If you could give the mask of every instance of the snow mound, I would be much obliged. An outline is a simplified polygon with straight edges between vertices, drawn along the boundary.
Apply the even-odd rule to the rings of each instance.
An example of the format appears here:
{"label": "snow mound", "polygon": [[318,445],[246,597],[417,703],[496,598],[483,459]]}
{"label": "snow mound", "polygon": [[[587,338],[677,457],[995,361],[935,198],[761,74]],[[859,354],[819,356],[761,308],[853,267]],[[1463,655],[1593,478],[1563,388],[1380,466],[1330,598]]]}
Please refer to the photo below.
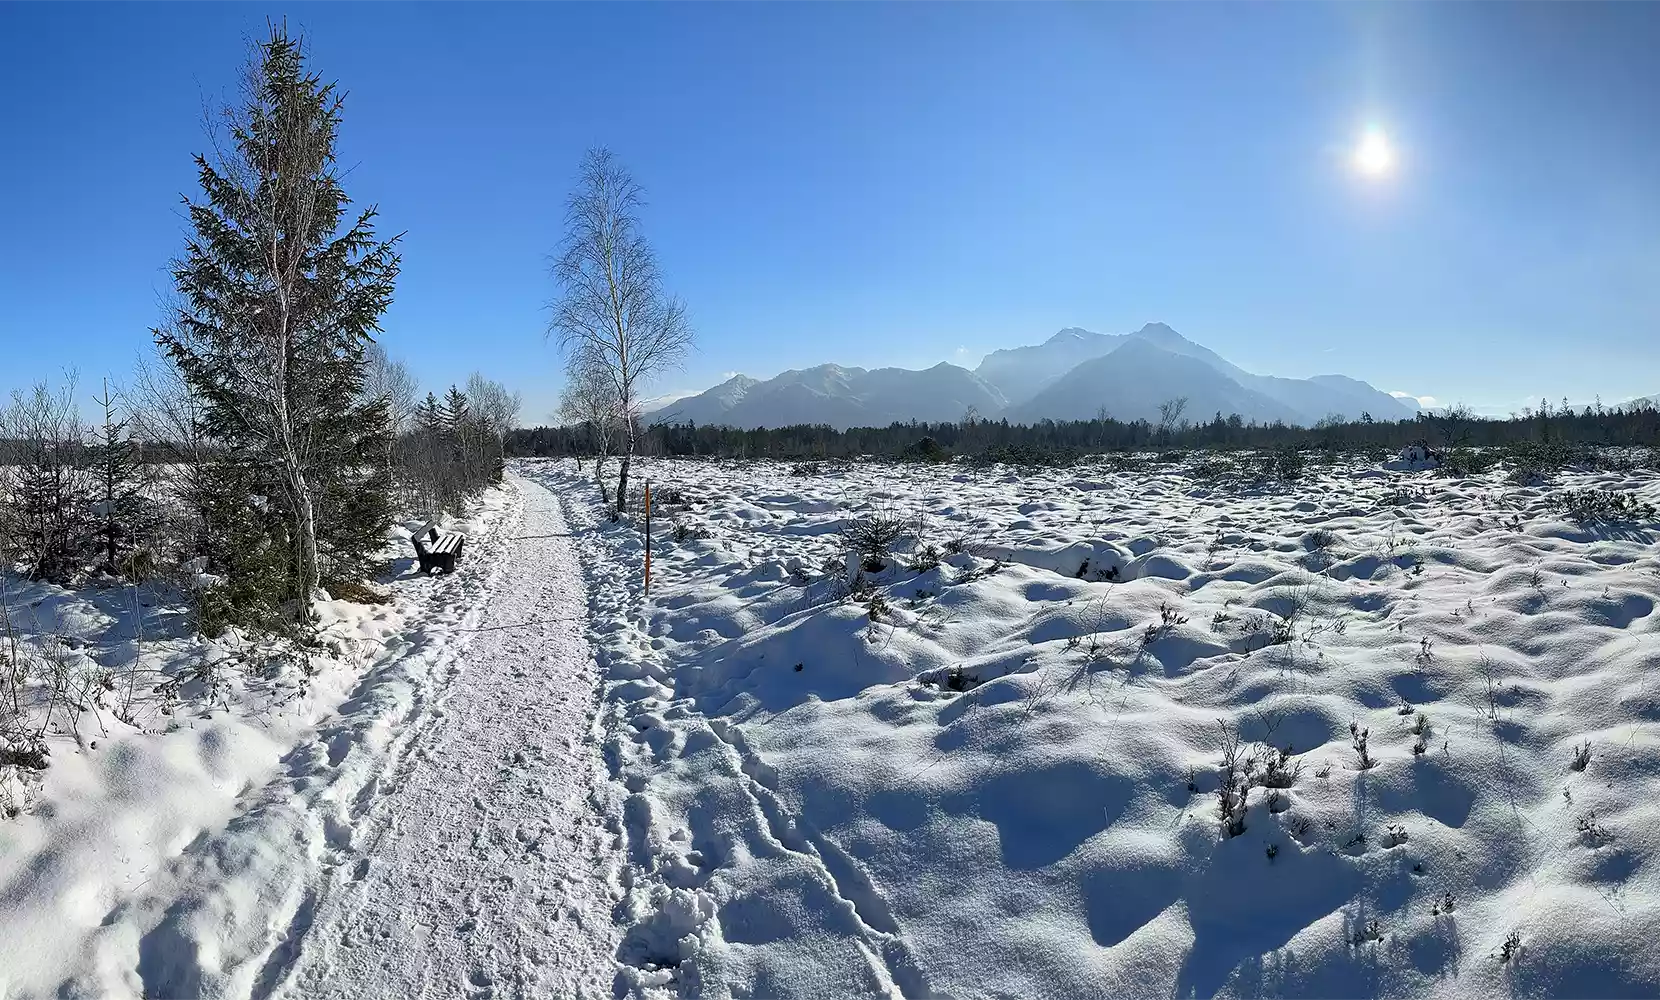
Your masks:
{"label": "snow mound", "polygon": [[[1203,487],[1176,469],[1030,471],[870,465],[837,479],[791,477],[783,464],[645,461],[643,473],[698,500],[657,512],[652,595],[640,593],[638,528],[599,524],[588,538],[596,649],[607,675],[608,763],[626,793],[628,964],[639,990],[713,997],[858,995],[1075,997],[1317,995],[1650,995],[1660,990],[1660,959],[1649,945],[1660,925],[1660,759],[1653,746],[1660,691],[1653,667],[1660,579],[1654,524],[1579,526],[1560,521],[1546,492],[1479,476],[1442,483],[1371,467],[1316,469],[1294,486]],[[849,582],[841,530],[873,511],[913,525],[877,573]],[[1557,486],[1618,488],[1660,498],[1660,479],[1635,473],[1563,475]],[[593,496],[567,463],[531,463],[525,473],[571,496]]]}

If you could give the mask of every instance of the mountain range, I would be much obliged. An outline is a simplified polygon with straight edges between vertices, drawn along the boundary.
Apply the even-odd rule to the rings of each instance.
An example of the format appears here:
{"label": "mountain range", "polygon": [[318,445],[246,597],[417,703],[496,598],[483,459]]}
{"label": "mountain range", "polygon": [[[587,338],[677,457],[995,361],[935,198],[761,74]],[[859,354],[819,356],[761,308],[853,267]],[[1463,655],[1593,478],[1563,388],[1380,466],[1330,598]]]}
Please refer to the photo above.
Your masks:
{"label": "mountain range", "polygon": [[945,362],[924,370],[847,368],[832,364],[785,372],[767,381],[738,375],[702,393],[668,402],[648,415],[651,421],[753,427],[824,424],[836,427],[879,426],[912,420],[931,422],[960,420],[971,406],[981,417],[1029,423],[1045,419],[1090,419],[1103,412],[1120,420],[1159,419],[1161,403],[1185,397],[1184,415],[1195,422],[1235,414],[1248,421],[1310,425],[1329,416],[1395,419],[1417,413],[1416,400],[1398,398],[1341,374],[1292,379],[1249,373],[1159,322],[1127,334],[1100,334],[1077,328],[1065,328],[1041,344],[994,351],[973,371]]}

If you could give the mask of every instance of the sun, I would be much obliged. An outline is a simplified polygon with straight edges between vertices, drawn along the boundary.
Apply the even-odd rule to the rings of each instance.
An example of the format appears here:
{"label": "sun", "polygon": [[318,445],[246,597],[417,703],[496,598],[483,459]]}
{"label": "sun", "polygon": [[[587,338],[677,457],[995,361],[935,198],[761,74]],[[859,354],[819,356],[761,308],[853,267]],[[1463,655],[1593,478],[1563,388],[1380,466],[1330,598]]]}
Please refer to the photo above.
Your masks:
{"label": "sun", "polygon": [[1365,132],[1353,153],[1353,163],[1356,169],[1361,175],[1369,178],[1380,179],[1393,173],[1396,163],[1396,152],[1388,137],[1381,129],[1371,128]]}

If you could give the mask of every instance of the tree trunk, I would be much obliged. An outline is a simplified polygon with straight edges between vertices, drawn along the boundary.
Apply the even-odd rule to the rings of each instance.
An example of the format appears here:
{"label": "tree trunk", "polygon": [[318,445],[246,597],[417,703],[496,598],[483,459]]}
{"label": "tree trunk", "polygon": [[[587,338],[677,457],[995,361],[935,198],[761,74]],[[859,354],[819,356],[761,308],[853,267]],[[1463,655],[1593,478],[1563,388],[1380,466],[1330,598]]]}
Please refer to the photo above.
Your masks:
{"label": "tree trunk", "polygon": [[304,589],[302,601],[308,603],[312,595],[320,586],[320,569],[318,561],[314,504],[308,491],[302,494],[300,505],[300,515],[302,571],[301,584]]}
{"label": "tree trunk", "polygon": [[297,536],[298,576],[299,597],[303,606],[307,605],[313,593],[320,585],[320,572],[317,555],[317,540],[314,502],[302,468],[291,450],[283,462],[284,477],[291,495]]}
{"label": "tree trunk", "polygon": [[635,445],[634,427],[629,419],[625,431],[625,448],[621,456],[616,505],[616,513],[619,518],[625,513],[629,468]]}

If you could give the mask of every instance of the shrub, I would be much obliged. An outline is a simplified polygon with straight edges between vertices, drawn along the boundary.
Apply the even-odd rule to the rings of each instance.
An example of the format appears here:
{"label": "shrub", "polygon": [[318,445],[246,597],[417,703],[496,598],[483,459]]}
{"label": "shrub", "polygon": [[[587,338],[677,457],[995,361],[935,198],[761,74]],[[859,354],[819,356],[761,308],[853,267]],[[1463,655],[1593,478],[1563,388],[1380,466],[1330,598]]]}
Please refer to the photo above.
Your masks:
{"label": "shrub", "polygon": [[673,506],[688,506],[688,500],[682,488],[674,484],[663,484],[653,488],[652,497],[654,504],[662,508]]}
{"label": "shrub", "polygon": [[712,537],[711,531],[705,526],[677,520],[673,526],[673,537],[676,542],[683,542],[693,539],[706,539]]}
{"label": "shrub", "polygon": [[1301,451],[1294,449],[1284,449],[1274,454],[1274,471],[1281,480],[1288,481],[1294,481],[1302,478],[1306,468],[1306,458]]}
{"label": "shrub", "polygon": [[970,459],[971,464],[980,465],[1004,464],[1028,467],[1063,467],[1075,465],[1079,459],[1079,452],[1072,448],[1016,444],[1012,445],[995,445]]}
{"label": "shrub", "polygon": [[1654,505],[1629,493],[1603,489],[1563,490],[1550,497],[1550,508],[1577,522],[1583,523],[1595,521],[1646,521],[1656,519],[1656,509]]}
{"label": "shrub", "polygon": [[1290,761],[1294,748],[1288,745],[1284,750],[1269,746],[1263,756],[1264,768],[1259,782],[1262,786],[1274,789],[1290,788],[1301,774],[1301,763]]}
{"label": "shrub", "polygon": [[1515,482],[1522,483],[1555,473],[1572,461],[1574,451],[1563,441],[1524,441],[1511,446],[1506,456],[1511,466],[1510,479]]}
{"label": "shrub", "polygon": [[1352,745],[1357,757],[1360,770],[1368,770],[1375,766],[1376,760],[1369,754],[1369,729],[1362,729],[1358,723],[1352,721],[1350,727]]}
{"label": "shrub", "polygon": [[1302,452],[1294,448],[1285,448],[1279,450],[1259,453],[1255,459],[1254,476],[1259,480],[1267,480],[1276,479],[1289,482],[1301,479],[1306,471],[1306,457]]}
{"label": "shrub", "polygon": [[1498,462],[1498,456],[1490,451],[1479,451],[1467,448],[1454,448],[1442,455],[1439,470],[1443,474],[1456,477],[1465,477],[1479,475],[1488,471]]}
{"label": "shrub", "polygon": [[942,546],[944,553],[952,555],[963,554],[976,554],[981,545],[981,540],[979,535],[971,526],[963,525],[946,538]]}
{"label": "shrub", "polygon": [[1238,465],[1232,460],[1221,456],[1207,455],[1189,467],[1189,473],[1192,478],[1204,481],[1215,481],[1237,477],[1239,473]]}
{"label": "shrub", "polygon": [[1242,754],[1242,747],[1237,733],[1229,728],[1225,721],[1217,720],[1223,737],[1222,756],[1218,774],[1219,781],[1216,793],[1219,819],[1224,835],[1235,838],[1245,832],[1249,792],[1255,783],[1257,762],[1254,756]]}
{"label": "shrub", "polygon": [[951,452],[930,436],[924,436],[906,448],[903,457],[909,460],[936,463],[949,461],[951,457]]}
{"label": "shrub", "polygon": [[796,463],[790,467],[789,475],[796,477],[815,477],[821,475],[823,470],[821,463],[814,461]]}
{"label": "shrub", "polygon": [[1188,616],[1180,614],[1178,610],[1165,602],[1161,602],[1160,613],[1160,622],[1148,625],[1143,636],[1143,645],[1147,646],[1165,637],[1177,627],[1188,622]]}
{"label": "shrub", "polygon": [[878,512],[850,520],[844,526],[842,534],[847,549],[859,556],[866,571],[878,572],[886,565],[887,557],[893,545],[908,533],[905,522],[895,513]]}

